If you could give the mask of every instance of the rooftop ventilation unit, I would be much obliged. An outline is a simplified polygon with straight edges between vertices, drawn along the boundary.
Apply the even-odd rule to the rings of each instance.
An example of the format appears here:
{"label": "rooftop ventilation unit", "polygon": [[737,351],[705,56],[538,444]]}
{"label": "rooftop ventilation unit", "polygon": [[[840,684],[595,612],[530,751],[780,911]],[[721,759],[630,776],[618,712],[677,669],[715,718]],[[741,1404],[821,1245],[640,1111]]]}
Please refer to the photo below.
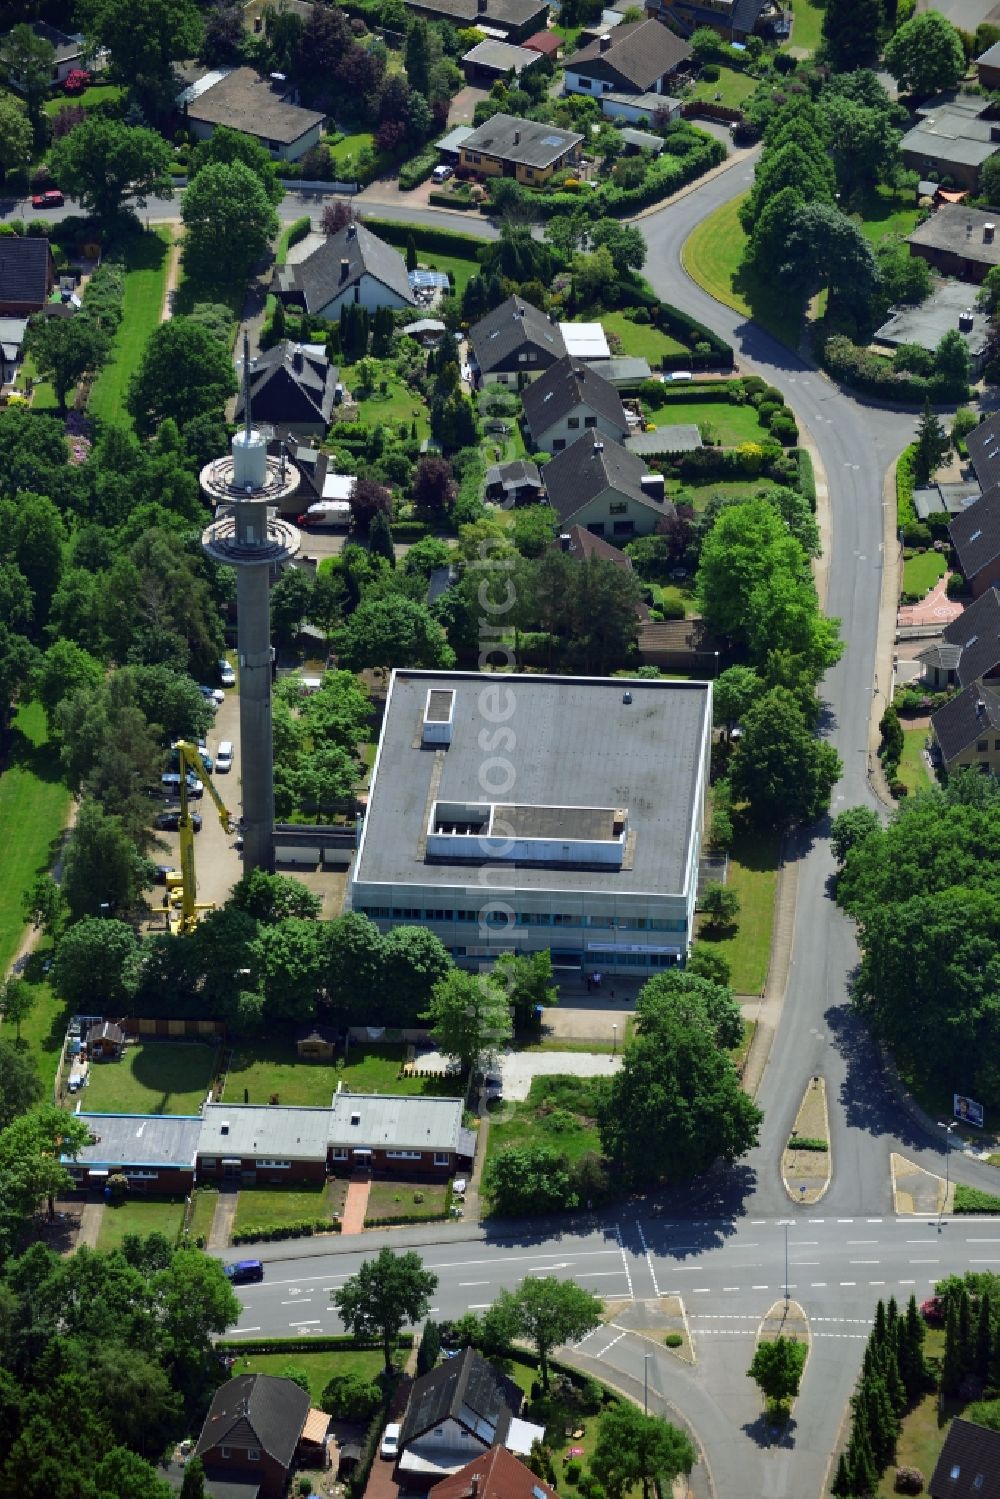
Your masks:
{"label": "rooftop ventilation unit", "polygon": [[455,697],[455,689],[441,688],[430,688],[427,693],[423,718],[421,739],[424,745],[446,745],[451,743],[453,728]]}

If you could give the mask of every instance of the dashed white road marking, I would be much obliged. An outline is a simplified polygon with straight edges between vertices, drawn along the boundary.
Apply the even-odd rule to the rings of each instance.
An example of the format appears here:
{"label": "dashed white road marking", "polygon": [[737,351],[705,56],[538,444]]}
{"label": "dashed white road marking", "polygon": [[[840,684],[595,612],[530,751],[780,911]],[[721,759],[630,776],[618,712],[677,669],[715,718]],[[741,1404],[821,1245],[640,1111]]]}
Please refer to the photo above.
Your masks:
{"label": "dashed white road marking", "polygon": [[657,1279],[650,1252],[643,1231],[641,1223],[637,1221],[636,1226],[639,1234],[640,1240],[652,1281],[655,1296],[660,1295]]}
{"label": "dashed white road marking", "polygon": [[616,1223],[615,1230],[619,1252],[620,1252],[627,1280],[629,1298],[634,1300],[634,1293],[632,1281],[627,1259],[624,1249],[621,1232],[620,1225]]}

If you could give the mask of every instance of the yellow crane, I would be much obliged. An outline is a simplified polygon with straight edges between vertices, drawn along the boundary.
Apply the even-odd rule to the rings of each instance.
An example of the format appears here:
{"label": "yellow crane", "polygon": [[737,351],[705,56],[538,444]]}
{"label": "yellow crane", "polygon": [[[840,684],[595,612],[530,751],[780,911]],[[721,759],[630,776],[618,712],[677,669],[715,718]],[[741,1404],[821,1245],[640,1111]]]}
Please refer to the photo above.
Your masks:
{"label": "yellow crane", "polygon": [[213,909],[212,902],[196,902],[197,889],[194,858],[194,831],[190,815],[187,776],[190,771],[208,792],[217,810],[220,822],[225,832],[229,835],[237,830],[236,823],[217,792],[197,746],[187,741],[179,740],[172,747],[178,756],[180,807],[179,830],[179,846],[182,878],[179,915],[169,922],[171,933],[175,935],[190,933],[197,924],[197,912]]}

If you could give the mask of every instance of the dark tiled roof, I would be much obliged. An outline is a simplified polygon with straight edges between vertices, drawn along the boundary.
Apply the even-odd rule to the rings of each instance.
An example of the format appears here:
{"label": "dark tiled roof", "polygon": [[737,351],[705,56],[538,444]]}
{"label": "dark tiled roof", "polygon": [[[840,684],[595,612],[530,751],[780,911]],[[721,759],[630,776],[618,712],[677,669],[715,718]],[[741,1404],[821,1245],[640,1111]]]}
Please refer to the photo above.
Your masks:
{"label": "dark tiled roof", "polygon": [[314,1023],[310,1023],[299,1028],[296,1032],[296,1043],[307,1042],[323,1042],[329,1044],[337,1044],[339,1037],[339,1030],[335,1027]]}
{"label": "dark tiled roof", "polygon": [[1000,1433],[958,1417],[953,1422],[929,1484],[930,1499],[1000,1499]]}
{"label": "dark tiled roof", "polygon": [[971,684],[932,715],[931,724],[946,763],[950,763],[953,759],[983,737],[1000,733],[1000,693],[987,683],[979,681]]}
{"label": "dark tiled roof", "polygon": [[629,430],[620,395],[613,385],[588,367],[583,361],[566,356],[555,363],[536,381],[529,385],[522,393],[522,402],[527,423],[535,440],[550,427],[581,405],[612,424],[624,434]]}
{"label": "dark tiled roof", "polygon": [[286,102],[271,80],[259,77],[252,68],[238,66],[188,104],[187,113],[189,120],[241,130],[260,139],[273,140],[288,146],[324,122],[324,114]]}
{"label": "dark tiled roof", "polygon": [[505,29],[520,30],[527,25],[543,23],[548,11],[546,0],[487,0],[486,11],[480,11],[476,0],[405,0],[412,8],[458,22],[480,23]]}
{"label": "dark tiled roof", "polygon": [[541,479],[538,465],[528,460],[514,460],[507,463],[490,466],[486,472],[486,483],[488,488],[498,487],[517,488],[529,485],[541,488]]}
{"label": "dark tiled roof", "polygon": [[0,303],[11,303],[28,307],[41,308],[48,294],[51,255],[46,238],[10,235],[0,237]]}
{"label": "dark tiled roof", "polygon": [[590,73],[592,63],[599,62],[615,72],[640,91],[646,90],[689,58],[691,54],[690,46],[656,19],[648,19],[641,22],[618,25],[611,34],[611,45],[602,51],[600,38],[573,54],[564,64],[567,71]]}
{"label": "dark tiled roof", "polygon": [[209,1499],[256,1499],[260,1491],[260,1483],[252,1478],[246,1478],[216,1470],[205,1470],[205,1492]]}
{"label": "dark tiled roof", "polygon": [[564,551],[578,560],[598,560],[610,562],[624,570],[633,571],[632,559],[626,554],[606,540],[583,527],[575,525],[570,527],[551,543],[551,549]]}
{"label": "dark tiled roof", "polygon": [[556,32],[544,29],[527,38],[522,45],[530,50],[535,50],[543,54],[554,58],[557,54],[562,43],[562,37]]}
{"label": "dark tiled roof", "polygon": [[[358,282],[366,272],[412,306],[414,301],[402,255],[361,224],[351,224],[329,237],[306,260],[285,269],[292,274],[287,279],[303,294],[307,311],[319,311],[344,290]],[[348,263],[344,276],[341,263],[345,259]]]}
{"label": "dark tiled roof", "polygon": [[498,112],[477,128],[462,143],[462,150],[477,152],[502,160],[536,168],[544,169],[559,161],[569,152],[583,142],[584,138],[580,133],[561,129],[545,122],[529,120]]}
{"label": "dark tiled roof", "polygon": [[1000,213],[997,209],[974,209],[961,204],[944,203],[905,238],[910,245],[922,246],[956,255],[973,263],[992,265],[1000,264],[1000,235],[994,234],[990,243],[984,239],[984,226],[988,223],[997,223]]}
{"label": "dark tiled roof", "polygon": [[238,1447],[257,1446],[286,1468],[291,1466],[310,1406],[309,1397],[293,1380],[262,1374],[238,1375],[221,1386],[215,1394],[195,1449],[198,1456],[223,1443]]}
{"label": "dark tiled roof", "polygon": [[962,571],[967,579],[971,580],[1000,555],[1000,494],[990,495],[984,494],[983,498],[954,518],[949,525],[949,534]]}
{"label": "dark tiled roof", "polygon": [[410,1394],[400,1436],[400,1449],[449,1418],[454,1419],[480,1438],[485,1446],[503,1442],[512,1419],[520,1410],[522,1396],[516,1385],[469,1347],[462,1352],[415,1381]]}
{"label": "dark tiled roof", "polygon": [[642,490],[641,479],[649,472],[645,462],[616,443],[592,438],[589,433],[552,458],[545,467],[543,475],[548,498],[561,523],[568,521],[590,502],[611,487],[661,515],[673,515],[673,507],[669,500],[660,505]]}
{"label": "dark tiled roof", "polygon": [[[255,418],[279,426],[286,423],[329,423],[339,371],[330,364],[324,349],[311,345],[298,345],[285,340],[251,360],[250,379],[251,409]],[[243,418],[242,380],[235,413],[237,421]]]}
{"label": "dark tiled roof", "polygon": [[545,355],[549,363],[566,355],[563,336],[558,326],[536,307],[517,296],[512,296],[470,328],[469,338],[479,369],[485,373],[502,368],[507,360],[526,344],[532,345]]}
{"label": "dark tiled roof", "polygon": [[[435,1485],[430,1492],[437,1499],[470,1499],[470,1494],[476,1493],[479,1499],[557,1499],[556,1492],[540,1479],[522,1462],[502,1446],[495,1446]],[[473,1488],[472,1479],[478,1480],[477,1486]]]}
{"label": "dark tiled roof", "polygon": [[966,439],[969,456],[977,478],[984,492],[1000,482],[1000,412],[994,412],[968,434]]}
{"label": "dark tiled roof", "polygon": [[944,644],[959,649],[958,672],[960,682],[965,686],[977,678],[988,675],[1000,664],[1000,591],[995,587],[989,589],[976,600],[956,619],[943,630]]}

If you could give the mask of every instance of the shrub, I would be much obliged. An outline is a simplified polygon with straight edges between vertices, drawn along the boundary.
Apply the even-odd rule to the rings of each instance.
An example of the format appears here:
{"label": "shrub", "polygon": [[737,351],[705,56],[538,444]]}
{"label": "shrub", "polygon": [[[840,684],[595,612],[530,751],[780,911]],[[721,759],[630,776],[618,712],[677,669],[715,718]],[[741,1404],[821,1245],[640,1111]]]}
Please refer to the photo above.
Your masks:
{"label": "shrub", "polygon": [[715,64],[706,64],[701,70],[700,77],[702,81],[709,82],[716,82],[720,77],[720,67]]}
{"label": "shrub", "polygon": [[933,538],[929,527],[925,523],[914,520],[905,524],[901,529],[902,540],[905,546],[916,548],[925,549],[931,545]]}
{"label": "shrub", "polygon": [[794,446],[798,441],[799,434],[795,420],[790,414],[778,413],[770,424],[770,429],[775,438],[785,447]]}
{"label": "shrub", "polygon": [[994,1214],[1000,1211],[1000,1197],[980,1189],[960,1184],[955,1186],[954,1205],[954,1213],[959,1214],[985,1213]]}
{"label": "shrub", "polygon": [[399,170],[399,186],[405,190],[412,190],[429,178],[440,159],[437,150],[432,147],[428,147],[406,162]]}
{"label": "shrub", "polygon": [[908,1495],[918,1495],[923,1491],[924,1483],[923,1473],[918,1468],[905,1466],[897,1469],[894,1482],[894,1489],[896,1493]]}
{"label": "shrub", "polygon": [[333,1376],[323,1391],[321,1399],[322,1410],[339,1419],[360,1422],[369,1421],[378,1410],[382,1402],[382,1395],[378,1385],[365,1380],[357,1374],[343,1374]]}
{"label": "shrub", "polygon": [[677,1332],[670,1332],[664,1336],[664,1345],[670,1348],[676,1348],[682,1346],[683,1342],[683,1335]]}
{"label": "shrub", "polygon": [[792,1149],[819,1152],[828,1152],[829,1148],[828,1141],[815,1137],[804,1137],[793,1133],[789,1138],[788,1147]]}
{"label": "shrub", "polygon": [[564,1464],[563,1474],[566,1481],[574,1485],[578,1484],[582,1471],[582,1466],[578,1460],[573,1459]]}

